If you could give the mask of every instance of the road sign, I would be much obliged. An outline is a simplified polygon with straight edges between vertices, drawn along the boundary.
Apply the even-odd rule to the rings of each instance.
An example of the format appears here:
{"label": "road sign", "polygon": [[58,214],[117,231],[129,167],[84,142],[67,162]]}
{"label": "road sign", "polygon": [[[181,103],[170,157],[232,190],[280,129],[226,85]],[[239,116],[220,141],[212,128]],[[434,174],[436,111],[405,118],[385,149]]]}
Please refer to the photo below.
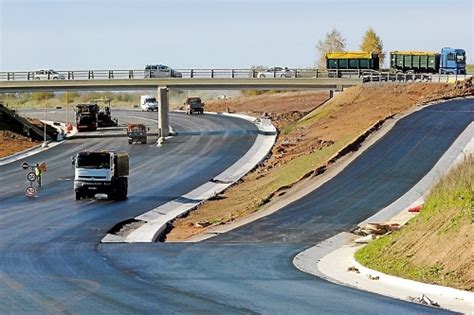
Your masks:
{"label": "road sign", "polygon": [[27,174],[27,178],[30,182],[34,182],[37,178],[34,172],[30,172]]}
{"label": "road sign", "polygon": [[27,187],[25,191],[25,195],[28,197],[34,197],[36,194],[36,189],[34,187],[30,186],[31,187]]}
{"label": "road sign", "polygon": [[24,161],[21,165],[22,169],[26,170],[27,169],[29,168],[29,164],[25,162]]}

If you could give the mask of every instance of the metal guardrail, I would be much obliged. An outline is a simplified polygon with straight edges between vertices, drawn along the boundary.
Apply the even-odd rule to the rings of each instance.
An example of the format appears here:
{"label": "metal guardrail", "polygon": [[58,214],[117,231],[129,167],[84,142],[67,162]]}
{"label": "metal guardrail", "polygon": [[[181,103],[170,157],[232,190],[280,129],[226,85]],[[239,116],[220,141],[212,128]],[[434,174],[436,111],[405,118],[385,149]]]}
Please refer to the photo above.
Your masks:
{"label": "metal guardrail", "polygon": [[[98,79],[102,80],[106,79],[110,80],[119,79],[146,79],[146,70],[69,70],[67,71],[57,71],[53,74],[36,75],[34,71],[26,71],[0,72],[0,81],[19,81],[42,80],[93,80]],[[238,78],[236,79],[253,78],[260,78],[259,73],[265,70],[255,69],[175,69],[173,73],[179,72],[181,76],[176,78],[171,72],[152,78],[174,78],[178,79],[183,78],[200,79],[204,78],[209,79]],[[290,69],[291,74],[283,75],[281,71],[265,72],[265,78],[284,78],[288,79],[307,78],[360,78],[368,70],[338,70],[316,69]]]}

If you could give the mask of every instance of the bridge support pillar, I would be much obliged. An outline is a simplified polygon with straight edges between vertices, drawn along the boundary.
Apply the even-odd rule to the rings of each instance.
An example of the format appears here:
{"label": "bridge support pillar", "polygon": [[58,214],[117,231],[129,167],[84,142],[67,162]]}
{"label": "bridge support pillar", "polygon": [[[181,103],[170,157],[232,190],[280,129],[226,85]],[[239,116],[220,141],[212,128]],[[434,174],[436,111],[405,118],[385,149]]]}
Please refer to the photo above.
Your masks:
{"label": "bridge support pillar", "polygon": [[157,97],[159,101],[158,120],[158,124],[160,135],[158,139],[158,145],[162,145],[164,138],[169,136],[169,89],[166,87],[158,87],[157,92]]}

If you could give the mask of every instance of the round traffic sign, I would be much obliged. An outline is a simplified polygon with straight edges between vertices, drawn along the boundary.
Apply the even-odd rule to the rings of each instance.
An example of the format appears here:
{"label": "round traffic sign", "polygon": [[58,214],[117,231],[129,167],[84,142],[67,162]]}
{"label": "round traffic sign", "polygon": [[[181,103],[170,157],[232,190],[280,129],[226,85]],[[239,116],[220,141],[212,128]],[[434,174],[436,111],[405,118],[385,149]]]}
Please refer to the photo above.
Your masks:
{"label": "round traffic sign", "polygon": [[25,189],[25,195],[28,197],[34,197],[36,194],[36,189],[34,187],[30,186]]}
{"label": "round traffic sign", "polygon": [[21,165],[22,169],[26,170],[27,169],[29,168],[29,164],[27,162],[23,162]]}
{"label": "round traffic sign", "polygon": [[30,172],[27,174],[27,178],[30,182],[34,182],[37,178],[34,172]]}

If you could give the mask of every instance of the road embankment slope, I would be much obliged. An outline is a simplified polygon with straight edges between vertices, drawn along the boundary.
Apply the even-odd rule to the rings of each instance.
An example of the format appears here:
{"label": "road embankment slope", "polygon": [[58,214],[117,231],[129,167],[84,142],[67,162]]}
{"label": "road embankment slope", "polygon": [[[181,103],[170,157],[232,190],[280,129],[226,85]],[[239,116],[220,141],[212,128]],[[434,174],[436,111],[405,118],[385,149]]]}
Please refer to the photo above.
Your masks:
{"label": "road embankment slope", "polygon": [[[221,110],[228,108],[235,112],[240,110],[252,115],[268,114],[279,129],[280,133],[270,158],[257,169],[243,178],[241,182],[225,191],[212,201],[205,203],[187,217],[176,220],[171,231],[167,236],[167,241],[182,241],[200,234],[212,234],[214,229],[224,224],[232,223],[253,213],[265,211],[290,193],[293,186],[303,178],[317,174],[331,166],[334,162],[333,157],[373,126],[398,113],[403,113],[420,105],[435,100],[472,94],[472,87],[469,83],[449,84],[415,83],[411,84],[383,84],[356,86],[348,89],[326,102],[321,93],[309,92],[293,92],[227,100],[208,104],[211,110]],[[352,149],[346,151],[357,149],[356,144]],[[258,105],[251,108],[252,103]]]}

